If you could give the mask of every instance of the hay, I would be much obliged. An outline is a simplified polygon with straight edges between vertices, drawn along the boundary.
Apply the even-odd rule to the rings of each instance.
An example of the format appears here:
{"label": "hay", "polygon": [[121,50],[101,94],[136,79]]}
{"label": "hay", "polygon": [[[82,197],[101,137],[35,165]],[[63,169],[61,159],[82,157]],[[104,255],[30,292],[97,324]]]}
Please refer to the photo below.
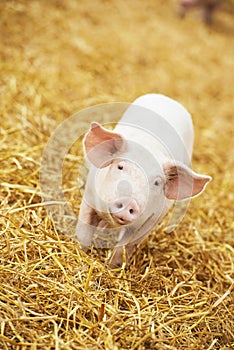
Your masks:
{"label": "hay", "polygon": [[[190,14],[181,22],[175,15],[176,1],[113,1],[90,0],[86,1],[2,0],[0,4],[1,19],[0,28],[1,33],[0,60],[1,75],[0,98],[1,123],[0,128],[0,198],[1,202],[0,219],[0,349],[112,349],[187,349],[226,350],[234,347],[234,297],[233,178],[234,156],[233,109],[233,13],[230,2],[214,15],[214,26],[209,28],[197,20],[195,12]],[[42,152],[54,128],[77,110],[97,103],[119,101],[131,101],[141,94],[152,91],[164,93],[184,103],[194,116],[196,136],[193,169],[213,176],[213,181],[202,196],[192,202],[186,217],[178,228],[168,235],[161,227],[142,244],[127,267],[111,270],[106,267],[109,251],[94,250],[88,255],[81,251],[75,243],[55,228],[41,202],[38,179]],[[78,214],[80,196],[73,166],[81,154],[81,150],[65,160],[64,185],[67,190],[66,195]]]}

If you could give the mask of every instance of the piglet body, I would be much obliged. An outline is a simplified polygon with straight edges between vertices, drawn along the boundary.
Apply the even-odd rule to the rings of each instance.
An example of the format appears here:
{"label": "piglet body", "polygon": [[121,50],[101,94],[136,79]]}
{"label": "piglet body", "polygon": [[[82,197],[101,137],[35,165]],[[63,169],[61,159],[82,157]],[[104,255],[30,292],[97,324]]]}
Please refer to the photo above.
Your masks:
{"label": "piglet body", "polygon": [[96,229],[104,230],[107,234],[113,230],[118,230],[118,238],[113,251],[111,266],[122,264],[124,245],[127,259],[130,257],[135,248],[164,217],[175,201],[184,201],[201,193],[211,178],[207,176],[198,174],[192,171],[190,166],[193,144],[193,127],[191,117],[187,110],[179,103],[165,96],[157,94],[149,94],[140,97],[133,102],[125,112],[113,131],[107,130],[97,123],[93,122],[83,141],[84,151],[90,164],[89,173],[79,215],[76,231],[77,237],[83,248],[91,245],[94,233]]}

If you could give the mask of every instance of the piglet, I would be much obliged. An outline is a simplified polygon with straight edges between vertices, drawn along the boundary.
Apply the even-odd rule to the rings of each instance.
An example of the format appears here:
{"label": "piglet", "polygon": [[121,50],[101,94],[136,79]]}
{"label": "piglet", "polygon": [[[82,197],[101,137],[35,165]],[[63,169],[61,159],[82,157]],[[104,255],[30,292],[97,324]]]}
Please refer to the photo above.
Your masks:
{"label": "piglet", "polygon": [[213,13],[216,9],[220,2],[220,0],[180,0],[179,3],[179,16],[183,18],[189,10],[193,8],[197,8],[201,10],[201,16],[205,23],[210,24],[212,23],[212,17]]}
{"label": "piglet", "polygon": [[114,249],[111,260],[111,267],[121,265],[124,259],[128,260],[138,244],[142,242],[150,232],[162,220],[174,203],[187,201],[191,198],[200,194],[212,177],[195,173],[190,167],[193,145],[193,127],[190,114],[182,105],[168,97],[158,94],[147,94],[136,99],[126,110],[112,132],[93,121],[84,138],[83,143],[84,152],[89,164],[89,172],[81,205],[76,231],[76,235],[81,245],[85,249],[93,244],[93,239],[95,232],[111,237],[113,232],[117,232],[117,238],[113,245]]}

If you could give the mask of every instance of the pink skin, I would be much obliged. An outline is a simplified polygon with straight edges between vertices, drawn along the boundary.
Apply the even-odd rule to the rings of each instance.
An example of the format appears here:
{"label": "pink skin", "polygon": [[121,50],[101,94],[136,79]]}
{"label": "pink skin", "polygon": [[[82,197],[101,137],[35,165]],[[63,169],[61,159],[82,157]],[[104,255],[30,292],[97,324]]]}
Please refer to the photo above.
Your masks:
{"label": "pink skin", "polygon": [[[140,129],[124,128],[119,123],[113,132],[102,127],[97,123],[92,123],[90,129],[85,136],[83,143],[85,153],[90,163],[90,171],[87,181],[83,200],[81,204],[76,233],[81,245],[84,249],[92,244],[92,238],[96,228],[121,227],[118,242],[114,250],[111,261],[112,268],[123,263],[123,246],[125,246],[126,258],[128,260],[136,247],[148,234],[153,227],[163,218],[175,200],[184,200],[199,195],[205,188],[211,177],[197,174],[182,162],[169,158],[160,146],[158,142],[151,138],[148,133],[144,134],[144,130]],[[152,94],[140,97],[138,103],[145,104],[150,104],[151,108],[155,109],[154,105],[161,104],[158,108],[161,114],[165,114],[167,122],[178,128],[177,133],[182,135],[187,149],[191,152],[191,142],[193,138],[189,114],[181,105],[166,97]],[[126,153],[130,147],[130,140],[137,140],[152,152],[157,152],[157,166],[150,161],[149,153],[143,154],[137,150],[130,154],[130,160]],[[139,158],[147,158],[146,167],[142,168]],[[127,118],[132,118],[130,113],[126,112]],[[178,122],[174,121],[178,111]],[[140,231],[144,225],[144,231],[142,235]],[[148,217],[153,213],[152,220]],[[127,230],[130,223],[131,231]],[[149,162],[151,166],[147,168]]]}

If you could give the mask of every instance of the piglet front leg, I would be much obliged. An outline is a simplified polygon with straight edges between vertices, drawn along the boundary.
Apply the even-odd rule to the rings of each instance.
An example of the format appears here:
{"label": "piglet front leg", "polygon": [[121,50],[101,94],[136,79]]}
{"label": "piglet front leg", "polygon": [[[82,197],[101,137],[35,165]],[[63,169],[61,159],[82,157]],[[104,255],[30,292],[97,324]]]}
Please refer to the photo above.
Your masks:
{"label": "piglet front leg", "polygon": [[124,258],[126,258],[126,264],[130,258],[136,247],[136,243],[135,242],[133,243],[130,241],[132,233],[131,230],[125,229],[127,228],[122,228],[120,231],[118,238],[118,242],[116,246],[113,251],[110,262],[110,267],[113,268],[117,267],[122,265],[124,261]]}
{"label": "piglet front leg", "polygon": [[76,228],[76,236],[83,250],[87,251],[89,247],[93,246],[101,248],[107,247],[110,242],[108,242],[109,234],[112,230],[108,228],[108,224],[106,220],[102,219],[97,212],[83,201],[81,204],[79,216]]}
{"label": "piglet front leg", "polygon": [[94,209],[90,207],[83,201],[82,203],[81,203],[79,216],[76,228],[76,236],[83,250],[85,251],[92,245],[92,241],[93,237],[96,227],[92,224],[94,219],[95,219],[96,213]]}

